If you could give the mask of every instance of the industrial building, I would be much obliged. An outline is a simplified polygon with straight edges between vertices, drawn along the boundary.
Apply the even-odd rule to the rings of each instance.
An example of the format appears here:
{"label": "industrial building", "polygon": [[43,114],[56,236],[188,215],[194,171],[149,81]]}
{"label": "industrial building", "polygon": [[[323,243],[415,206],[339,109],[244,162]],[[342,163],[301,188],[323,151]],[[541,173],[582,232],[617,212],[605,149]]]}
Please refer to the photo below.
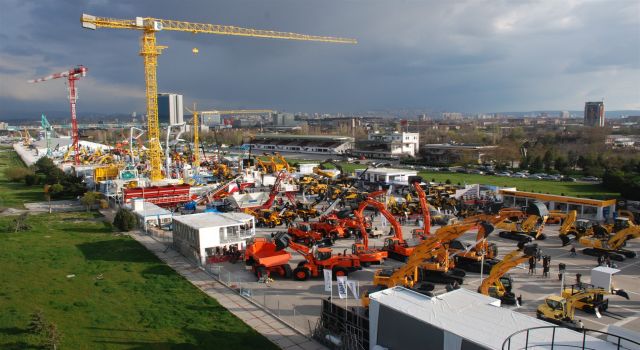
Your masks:
{"label": "industrial building", "polygon": [[503,198],[504,205],[507,207],[526,207],[532,201],[540,201],[544,203],[549,210],[555,210],[563,212],[568,212],[575,209],[579,218],[600,221],[604,221],[613,217],[615,211],[616,203],[616,199],[604,200],[599,200],[556,195],[544,194],[511,190],[500,190],[499,193]]}
{"label": "industrial building", "polygon": [[480,164],[483,162],[485,156],[496,149],[498,146],[469,145],[448,144],[427,144],[422,147],[421,155],[427,164],[436,165],[450,165],[462,162]]}
{"label": "industrial building", "polygon": [[584,112],[584,125],[592,127],[604,127],[605,121],[605,115],[604,102],[586,102]]}
{"label": "industrial building", "polygon": [[[500,300],[464,289],[459,289],[432,297],[427,296],[402,287],[395,287],[370,294],[369,325],[369,349],[406,349],[415,348],[417,344],[429,344],[428,349],[459,350],[520,349],[530,348],[540,349],[567,348],[571,347],[580,348],[577,344],[583,345],[583,334],[566,328],[556,327],[552,324],[500,306]],[[584,338],[585,349],[616,349],[615,344],[587,335]]]}
{"label": "industrial building", "polygon": [[[417,171],[411,170],[400,169],[384,168],[369,168],[363,176],[363,180],[367,182],[388,184],[401,185],[407,186],[409,177],[413,176],[417,176]],[[356,177],[360,177],[365,170],[366,169],[356,169]]]}
{"label": "industrial building", "polygon": [[323,154],[327,155],[344,154],[351,150],[353,145],[354,140],[352,137],[338,136],[312,135],[276,134],[260,134],[255,136],[251,143],[244,146],[250,147],[254,150],[273,152],[291,152],[315,154]]}
{"label": "industrial building", "polygon": [[407,156],[411,157],[415,157],[419,150],[419,133],[399,132],[386,133],[374,132],[368,134],[367,140],[362,142],[358,142],[356,149],[351,152],[355,155],[367,158],[390,159],[394,159]]}
{"label": "industrial building", "polygon": [[183,109],[183,96],[178,94],[172,93],[160,93],[157,95],[158,111],[158,115],[159,123],[172,125],[181,124],[184,122]]}
{"label": "industrial building", "polygon": [[201,265],[205,264],[208,257],[214,256],[223,250],[230,249],[233,247],[244,250],[247,240],[255,236],[255,221],[253,216],[247,214],[235,213],[201,213],[189,215],[177,216],[173,217],[173,241],[175,249],[187,258],[196,262]]}

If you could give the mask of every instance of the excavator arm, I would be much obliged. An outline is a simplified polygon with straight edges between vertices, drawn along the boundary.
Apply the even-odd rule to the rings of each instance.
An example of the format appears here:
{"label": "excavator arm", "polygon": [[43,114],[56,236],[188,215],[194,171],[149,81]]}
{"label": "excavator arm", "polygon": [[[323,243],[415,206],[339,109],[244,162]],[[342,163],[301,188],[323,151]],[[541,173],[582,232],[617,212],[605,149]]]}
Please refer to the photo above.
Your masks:
{"label": "excavator arm", "polygon": [[425,193],[421,186],[422,178],[418,176],[412,177],[409,178],[409,182],[413,185],[416,192],[418,196],[422,214],[424,223],[424,227],[423,229],[425,235],[429,235],[431,228],[431,222],[429,208],[426,197]]}
{"label": "excavator arm", "polygon": [[401,227],[395,218],[390,212],[386,210],[384,204],[377,201],[368,196],[360,203],[358,208],[353,212],[359,227],[361,234],[363,238],[363,243],[366,248],[368,248],[368,234],[366,230],[365,224],[365,220],[363,214],[365,208],[370,207],[375,208],[387,219],[394,230],[395,237],[401,242],[403,242],[403,238],[402,234]]}
{"label": "excavator arm", "polygon": [[[424,262],[437,254],[442,244],[450,241],[459,237],[467,231],[474,227],[479,223],[474,222],[470,223],[463,223],[446,226],[440,228],[431,236],[427,238],[415,247],[412,253],[408,258],[406,264],[394,271],[389,277],[385,284],[388,288],[399,285],[410,287],[418,280],[418,269]],[[485,232],[492,232],[494,228],[490,228]]]}
{"label": "excavator arm", "polygon": [[624,297],[628,300],[629,298],[628,294],[622,289],[609,291],[601,288],[590,288],[572,295],[566,298],[566,317],[571,320],[575,319],[574,318],[575,314],[576,303],[581,300],[588,297],[593,297],[597,295],[616,295]]}
{"label": "excavator arm", "polygon": [[526,261],[531,257],[537,255],[539,251],[537,244],[530,245],[523,245],[517,249],[509,253],[498,263],[492,267],[489,275],[482,281],[481,285],[478,289],[478,292],[485,295],[489,295],[489,288],[498,284],[502,276],[517,265]]}
{"label": "excavator arm", "polygon": [[577,219],[577,211],[575,210],[571,210],[566,216],[559,230],[559,234],[562,236],[566,236],[569,232],[572,226],[573,226]]}
{"label": "excavator arm", "polygon": [[609,249],[616,250],[622,247],[627,240],[640,237],[640,226],[632,226],[618,232],[609,239],[608,243]]}

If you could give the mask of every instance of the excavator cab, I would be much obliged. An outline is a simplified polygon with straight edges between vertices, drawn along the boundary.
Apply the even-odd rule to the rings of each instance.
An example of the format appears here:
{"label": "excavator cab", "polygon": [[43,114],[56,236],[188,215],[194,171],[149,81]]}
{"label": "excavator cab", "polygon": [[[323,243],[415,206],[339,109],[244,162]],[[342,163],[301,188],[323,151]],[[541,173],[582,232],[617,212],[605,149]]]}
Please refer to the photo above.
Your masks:
{"label": "excavator cab", "polygon": [[511,276],[507,274],[508,275],[501,276],[499,280],[502,285],[503,285],[504,289],[507,293],[511,293],[513,285],[513,280]]}
{"label": "excavator cab", "polygon": [[316,260],[321,261],[329,259],[332,257],[332,249],[328,248],[318,248],[316,251],[315,256]]}
{"label": "excavator cab", "polygon": [[590,225],[590,221],[585,219],[578,219],[580,220],[576,220],[575,225],[576,230],[580,233],[584,233],[589,229]]}
{"label": "excavator cab", "polygon": [[627,217],[617,217],[614,222],[614,232],[617,232],[621,230],[625,229],[631,226],[630,223],[630,219]]}

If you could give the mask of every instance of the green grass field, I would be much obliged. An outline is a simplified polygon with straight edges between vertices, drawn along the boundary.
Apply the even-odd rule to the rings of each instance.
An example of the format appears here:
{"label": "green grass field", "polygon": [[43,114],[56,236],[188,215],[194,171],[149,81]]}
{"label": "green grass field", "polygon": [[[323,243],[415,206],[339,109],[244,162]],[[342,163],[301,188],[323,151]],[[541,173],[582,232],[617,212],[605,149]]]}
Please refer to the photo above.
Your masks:
{"label": "green grass field", "polygon": [[0,207],[24,208],[24,203],[29,202],[35,202],[44,200],[43,186],[34,186],[30,187],[23,184],[25,183],[15,183],[7,181],[4,175],[4,169],[12,167],[25,167],[25,165],[12,148],[8,147],[0,147]]}
{"label": "green grass field", "polygon": [[[519,191],[524,191],[562,195],[580,197],[599,199],[610,199],[618,197],[621,194],[609,191],[599,184],[595,184],[578,182],[565,182],[504,177],[470,174],[419,171],[419,175],[426,181],[433,181],[444,183],[448,179],[454,184],[475,184],[475,183],[505,187],[516,187]],[[341,163],[346,172],[352,173],[357,169],[365,168],[364,165],[357,164]]]}
{"label": "green grass field", "polygon": [[5,233],[10,217],[0,218],[0,287],[0,349],[37,348],[37,338],[26,331],[31,313],[41,308],[47,320],[55,323],[63,335],[60,349],[188,349],[205,348],[228,349],[278,349],[274,345],[168,267],[132,238],[114,235],[110,227],[94,214],[85,213],[31,215],[27,221],[33,226],[29,232]]}

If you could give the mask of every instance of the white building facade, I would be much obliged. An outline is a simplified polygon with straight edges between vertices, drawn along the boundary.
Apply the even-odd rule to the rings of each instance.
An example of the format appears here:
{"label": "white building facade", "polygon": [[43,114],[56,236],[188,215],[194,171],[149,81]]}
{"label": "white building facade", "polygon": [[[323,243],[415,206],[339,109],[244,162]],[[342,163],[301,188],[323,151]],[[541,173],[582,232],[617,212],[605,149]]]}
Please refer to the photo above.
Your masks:
{"label": "white building facade", "polygon": [[404,155],[415,157],[419,150],[419,133],[402,132],[384,133],[375,132],[368,134],[368,141],[383,144],[385,144],[390,154],[399,156]]}
{"label": "white building facade", "polygon": [[[380,183],[399,185],[403,185],[405,186],[409,185],[408,181],[410,176],[417,176],[417,171],[401,169],[383,168],[371,168],[363,175],[363,180],[367,182]],[[365,169],[356,169],[356,177],[359,177]]]}
{"label": "white building facade", "polygon": [[253,216],[242,213],[200,213],[191,215],[175,216],[173,219],[173,240],[175,248],[182,254],[189,259],[195,261],[201,265],[205,265],[208,257],[214,256],[224,250],[229,250],[235,248],[242,251],[246,246],[246,241],[255,236],[255,221]]}

